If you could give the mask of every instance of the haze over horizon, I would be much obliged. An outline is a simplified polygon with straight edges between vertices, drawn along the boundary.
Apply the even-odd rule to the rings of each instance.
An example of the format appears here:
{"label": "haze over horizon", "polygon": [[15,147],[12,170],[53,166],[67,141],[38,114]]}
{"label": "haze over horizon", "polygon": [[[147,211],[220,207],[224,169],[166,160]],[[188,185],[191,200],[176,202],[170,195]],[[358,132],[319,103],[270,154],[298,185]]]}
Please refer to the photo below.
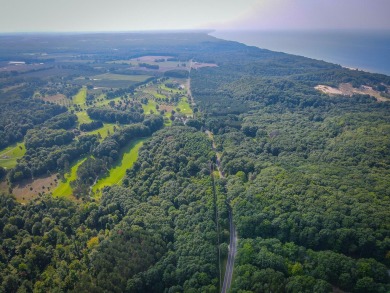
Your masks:
{"label": "haze over horizon", "polygon": [[44,0],[31,1],[25,0],[6,1],[1,0],[3,15],[0,21],[0,33],[21,32],[74,32],[97,31],[129,31],[162,30],[212,29],[223,30],[294,30],[317,29],[371,29],[390,30],[390,22],[387,15],[390,10],[390,1],[384,0],[346,0],[342,1],[334,0],[254,0],[228,1],[219,0],[211,1],[202,0],[196,1],[187,1],[173,0],[159,1],[153,0],[133,3],[125,0],[114,0],[109,2],[101,0],[85,0],[81,2],[77,0],[60,1]]}

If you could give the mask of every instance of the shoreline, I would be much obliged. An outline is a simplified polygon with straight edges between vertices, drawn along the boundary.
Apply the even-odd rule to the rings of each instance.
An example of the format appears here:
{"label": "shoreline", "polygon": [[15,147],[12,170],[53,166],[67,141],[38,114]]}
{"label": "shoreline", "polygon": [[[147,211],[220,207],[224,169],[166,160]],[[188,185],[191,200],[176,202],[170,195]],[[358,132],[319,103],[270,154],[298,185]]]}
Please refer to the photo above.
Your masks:
{"label": "shoreline", "polygon": [[208,35],[224,40],[240,42],[248,46],[253,46],[263,49],[319,60],[335,64],[350,70],[355,70],[390,76],[390,61],[387,56],[390,45],[390,31],[361,32],[353,31],[221,31],[215,30]]}

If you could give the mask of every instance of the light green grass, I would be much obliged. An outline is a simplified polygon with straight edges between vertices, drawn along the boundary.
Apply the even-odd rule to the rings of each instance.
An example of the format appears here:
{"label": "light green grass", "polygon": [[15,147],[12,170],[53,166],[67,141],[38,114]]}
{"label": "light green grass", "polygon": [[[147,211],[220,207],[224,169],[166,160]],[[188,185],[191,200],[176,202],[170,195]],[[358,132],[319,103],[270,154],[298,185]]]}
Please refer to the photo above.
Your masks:
{"label": "light green grass", "polygon": [[102,140],[107,137],[110,132],[110,135],[114,133],[114,126],[116,126],[116,124],[106,123],[105,122],[103,127],[90,132],[87,132],[88,135],[92,135],[100,133],[101,139]]}
{"label": "light green grass", "polygon": [[7,169],[14,168],[17,164],[17,159],[19,159],[23,157],[26,151],[25,147],[23,142],[15,144],[14,144],[8,147],[1,151],[0,152],[0,166]]}
{"label": "light green grass", "polygon": [[98,80],[118,80],[125,81],[142,82],[151,77],[152,76],[146,75],[125,75],[109,73],[107,73],[103,74],[97,75],[91,78],[91,79]]}
{"label": "light green grass", "polygon": [[86,87],[83,87],[73,98],[73,103],[79,105],[84,105],[86,101],[87,94],[87,90]]}
{"label": "light green grass", "polygon": [[81,111],[83,112],[76,112],[76,116],[78,117],[78,120],[80,124],[87,123],[93,122],[92,121],[88,115],[86,111]]}
{"label": "light green grass", "polygon": [[108,105],[111,101],[114,101],[116,103],[120,101],[122,99],[119,97],[112,99],[105,99],[102,101],[97,102],[95,105],[96,106],[104,106]]}
{"label": "light green grass", "polygon": [[53,196],[56,197],[68,197],[72,195],[73,195],[73,191],[70,185],[70,182],[76,180],[77,178],[77,170],[80,165],[86,160],[86,158],[82,158],[73,164],[69,173],[65,174],[65,179],[60,181],[59,182],[58,186],[53,190]]}
{"label": "light green grass", "polygon": [[105,186],[109,186],[120,183],[124,177],[127,169],[131,168],[136,161],[138,157],[138,153],[139,149],[142,145],[145,138],[141,139],[138,139],[131,142],[125,147],[123,149],[120,154],[120,160],[114,166],[110,171],[108,176],[97,181],[92,190],[97,197],[100,197],[101,191]]}
{"label": "light green grass", "polygon": [[146,115],[150,114],[150,110],[151,110],[155,113],[159,112],[158,111],[156,108],[156,104],[157,104],[156,102],[150,99],[148,100],[148,105],[142,104],[142,106],[144,110],[144,112]]}
{"label": "light green grass", "polygon": [[192,115],[193,113],[188,102],[188,99],[185,97],[183,97],[178,104],[177,107],[180,108],[180,113],[187,115]]}

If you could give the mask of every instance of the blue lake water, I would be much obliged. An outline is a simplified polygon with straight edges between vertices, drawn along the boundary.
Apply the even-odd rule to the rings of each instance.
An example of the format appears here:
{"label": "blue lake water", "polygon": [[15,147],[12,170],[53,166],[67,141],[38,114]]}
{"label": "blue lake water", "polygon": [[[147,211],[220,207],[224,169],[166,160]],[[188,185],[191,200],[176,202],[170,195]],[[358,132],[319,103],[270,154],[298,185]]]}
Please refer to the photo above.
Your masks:
{"label": "blue lake water", "polygon": [[222,39],[236,41],[249,45],[274,51],[283,52],[312,58],[338,64],[347,67],[356,68],[366,71],[390,75],[390,31],[290,31],[214,31],[211,35]]}

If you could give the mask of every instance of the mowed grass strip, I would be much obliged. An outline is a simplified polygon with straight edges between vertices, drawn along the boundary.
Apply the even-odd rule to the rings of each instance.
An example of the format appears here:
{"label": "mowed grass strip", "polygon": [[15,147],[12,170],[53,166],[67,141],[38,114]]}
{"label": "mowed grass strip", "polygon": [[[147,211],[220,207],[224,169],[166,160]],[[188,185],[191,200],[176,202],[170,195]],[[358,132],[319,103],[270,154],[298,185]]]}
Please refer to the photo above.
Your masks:
{"label": "mowed grass strip", "polygon": [[132,167],[138,158],[138,154],[139,150],[143,143],[146,138],[141,138],[131,142],[122,149],[120,153],[120,158],[116,164],[110,169],[108,176],[100,179],[97,182],[93,187],[93,191],[99,198],[102,190],[105,186],[109,186],[120,183],[126,174],[126,170]]}
{"label": "mowed grass strip", "polygon": [[83,112],[76,112],[76,116],[78,117],[79,124],[88,123],[92,122],[92,120],[88,115],[86,111],[81,111]]}
{"label": "mowed grass strip", "polygon": [[114,132],[114,126],[116,126],[116,124],[106,123],[103,124],[105,125],[101,128],[88,132],[86,132],[86,135],[94,135],[100,133],[101,139],[99,140],[102,140],[108,136],[109,134],[113,134]]}
{"label": "mowed grass strip", "polygon": [[87,89],[88,88],[84,87],[73,97],[73,103],[79,105],[84,105],[86,101],[87,93]]}
{"label": "mowed grass strip", "polygon": [[19,142],[21,143],[14,144],[8,147],[1,151],[0,152],[0,166],[7,169],[14,168],[17,164],[17,159],[22,158],[26,152],[25,146],[23,142]]}
{"label": "mowed grass strip", "polygon": [[86,159],[87,158],[82,158],[77,161],[73,164],[69,173],[65,174],[65,179],[60,181],[59,182],[58,186],[53,190],[53,196],[56,197],[68,197],[72,195],[73,195],[73,191],[70,185],[70,182],[76,180],[77,178],[77,172],[78,168]]}

